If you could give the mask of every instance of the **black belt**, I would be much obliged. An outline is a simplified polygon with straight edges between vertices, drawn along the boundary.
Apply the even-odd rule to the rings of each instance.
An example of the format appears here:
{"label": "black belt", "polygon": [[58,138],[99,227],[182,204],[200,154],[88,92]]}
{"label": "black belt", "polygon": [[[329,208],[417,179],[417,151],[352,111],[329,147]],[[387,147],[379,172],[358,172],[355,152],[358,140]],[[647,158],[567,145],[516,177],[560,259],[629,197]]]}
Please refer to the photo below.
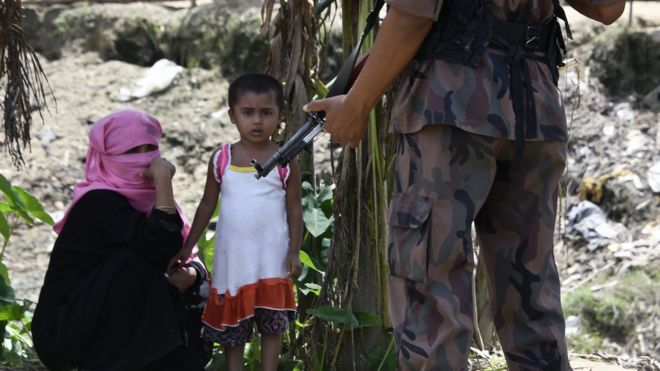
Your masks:
{"label": "black belt", "polygon": [[492,28],[492,34],[489,47],[500,49],[508,49],[515,44],[523,49],[525,56],[537,59],[546,58],[550,49],[556,46],[555,42],[559,28],[559,24],[555,21],[542,25],[531,25],[523,23],[505,21],[498,19],[493,19]]}
{"label": "black belt", "polygon": [[493,19],[492,34],[489,47],[507,51],[510,80],[510,88],[515,118],[515,133],[516,145],[515,154],[516,158],[522,158],[524,148],[525,138],[537,138],[537,119],[531,79],[526,58],[531,58],[545,61],[555,76],[557,67],[555,57],[557,36],[560,31],[559,26],[556,21],[543,25],[531,25],[522,23]]}

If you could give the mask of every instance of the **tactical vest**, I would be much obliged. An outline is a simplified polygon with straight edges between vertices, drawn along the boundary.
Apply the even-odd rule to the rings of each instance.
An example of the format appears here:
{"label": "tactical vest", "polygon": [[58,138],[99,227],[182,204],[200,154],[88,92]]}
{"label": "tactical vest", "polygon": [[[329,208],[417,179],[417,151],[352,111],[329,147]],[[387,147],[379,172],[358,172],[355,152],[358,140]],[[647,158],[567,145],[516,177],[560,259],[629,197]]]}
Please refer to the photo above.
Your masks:
{"label": "tactical vest", "polygon": [[476,67],[485,55],[488,48],[494,48],[506,51],[510,78],[509,85],[515,119],[516,158],[522,158],[525,139],[536,138],[537,121],[534,98],[530,80],[527,58],[531,58],[544,61],[551,71],[555,85],[558,83],[559,71],[566,49],[558,19],[564,20],[568,38],[572,37],[565,13],[557,0],[553,0],[555,19],[544,25],[535,25],[494,19],[492,9],[492,0],[445,0],[438,19],[431,28],[417,54],[416,59],[420,61],[435,59]]}
{"label": "tactical vest", "polygon": [[504,21],[493,18],[492,9],[492,0],[445,0],[438,20],[433,25],[417,54],[417,60],[439,59],[476,67],[485,54],[488,47],[507,49],[513,45],[518,45],[525,56],[544,60],[550,68],[556,83],[558,76],[558,66],[561,66],[566,49],[558,19],[563,19],[568,37],[572,37],[565,13],[557,0],[553,0],[555,19],[546,25],[530,25],[522,23]]}

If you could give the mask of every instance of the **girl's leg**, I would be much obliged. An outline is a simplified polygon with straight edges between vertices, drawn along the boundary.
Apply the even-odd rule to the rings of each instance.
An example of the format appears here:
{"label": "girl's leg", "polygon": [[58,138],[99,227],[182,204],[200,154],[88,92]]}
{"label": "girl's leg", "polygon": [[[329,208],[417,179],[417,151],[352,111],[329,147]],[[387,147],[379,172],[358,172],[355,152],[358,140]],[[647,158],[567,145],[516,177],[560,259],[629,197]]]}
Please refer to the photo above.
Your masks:
{"label": "girl's leg", "polygon": [[244,349],[246,344],[244,343],[233,347],[224,347],[225,353],[225,363],[228,371],[238,371],[242,370]]}
{"label": "girl's leg", "polygon": [[261,333],[261,351],[262,371],[276,371],[277,369],[279,357],[281,350],[281,334],[271,334]]}
{"label": "girl's leg", "polygon": [[252,336],[252,319],[248,318],[240,322],[237,326],[233,327],[227,326],[222,332],[206,325],[202,326],[202,340],[216,342],[223,346],[225,354],[225,360],[226,368],[230,371],[239,371],[242,369],[244,348],[246,343],[250,341]]}
{"label": "girl's leg", "polygon": [[281,339],[282,334],[288,329],[290,320],[288,312],[284,311],[259,308],[255,309],[255,318],[258,330],[261,335],[261,350],[262,370],[267,371],[276,371],[277,369],[282,342]]}

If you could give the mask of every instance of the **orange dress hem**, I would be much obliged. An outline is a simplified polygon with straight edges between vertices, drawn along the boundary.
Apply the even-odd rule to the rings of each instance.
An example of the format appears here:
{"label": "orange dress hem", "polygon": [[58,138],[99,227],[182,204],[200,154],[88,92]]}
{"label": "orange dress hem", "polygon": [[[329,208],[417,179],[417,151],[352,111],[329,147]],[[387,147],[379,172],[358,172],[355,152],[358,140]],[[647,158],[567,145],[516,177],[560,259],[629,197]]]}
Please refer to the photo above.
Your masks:
{"label": "orange dress hem", "polygon": [[227,326],[233,327],[238,325],[240,321],[254,316],[255,308],[263,308],[275,310],[279,310],[296,311],[295,299],[291,280],[287,278],[269,278],[262,279],[253,284],[245,285],[239,288],[235,295],[231,295],[228,290],[221,296],[215,288],[211,288],[208,301],[202,317],[203,322],[216,329],[221,330]]}

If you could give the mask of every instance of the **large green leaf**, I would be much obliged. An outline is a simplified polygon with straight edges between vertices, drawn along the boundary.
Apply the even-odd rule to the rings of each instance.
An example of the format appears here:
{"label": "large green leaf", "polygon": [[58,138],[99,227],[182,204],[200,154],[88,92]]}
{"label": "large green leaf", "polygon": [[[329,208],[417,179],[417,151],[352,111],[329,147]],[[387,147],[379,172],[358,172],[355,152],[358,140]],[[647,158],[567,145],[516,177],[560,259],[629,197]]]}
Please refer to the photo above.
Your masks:
{"label": "large green leaf", "polygon": [[355,327],[361,327],[380,326],[382,322],[380,317],[374,314],[366,312],[361,312],[357,311],[353,313],[357,320],[359,324]]}
{"label": "large green leaf", "polygon": [[9,225],[7,221],[2,212],[0,212],[0,234],[4,239],[4,244],[6,245],[9,239],[10,233]]}
{"label": "large green leaf", "polygon": [[[209,233],[207,227],[197,243],[198,249],[198,254],[201,260],[204,264],[209,274],[212,270],[213,264],[213,260],[215,248],[215,232]],[[221,205],[219,201],[212,215],[212,218],[217,218]]]}
{"label": "large green leaf", "polygon": [[316,267],[316,266],[309,255],[304,251],[300,249],[299,256],[301,263],[310,268],[322,274],[324,273]]}
{"label": "large green leaf", "polygon": [[[317,77],[314,77],[312,83],[313,83],[312,87],[316,97],[317,100],[326,96],[329,90],[329,87],[325,84],[324,84],[322,80],[317,76]],[[335,0],[328,1],[326,0],[323,0],[322,3],[330,3]],[[315,13],[316,15],[317,8],[316,6],[315,9]],[[321,11],[320,9],[319,12]]]}
{"label": "large green leaf", "polygon": [[302,186],[303,195],[305,196],[314,194],[314,190],[312,185],[311,183],[307,181],[303,181]]}
{"label": "large green leaf", "polygon": [[11,184],[0,172],[0,191],[5,194],[7,198],[12,199],[13,197],[14,201],[18,202],[18,197],[14,192],[12,188]]}
{"label": "large green leaf", "polygon": [[333,192],[331,187],[327,186],[322,188],[317,197],[320,207],[328,217],[329,216],[333,215]]}
{"label": "large green leaf", "polygon": [[321,204],[325,202],[333,199],[333,192],[331,187],[329,186],[326,186],[322,187],[317,196],[317,198]]}
{"label": "large green leaf", "polygon": [[0,213],[12,212],[12,209],[10,205],[4,202],[0,202]]}
{"label": "large green leaf", "polygon": [[10,285],[10,280],[8,270],[5,264],[0,259],[0,285]]}
{"label": "large green leaf", "polygon": [[299,287],[299,289],[304,295],[308,295],[310,292],[318,296],[320,295],[320,292],[322,288],[321,286],[315,283],[306,282],[304,286],[306,288]]}
{"label": "large green leaf", "polygon": [[6,204],[10,207],[11,211],[15,213],[21,217],[25,221],[29,224],[35,223],[28,213],[22,200],[16,193],[8,180],[0,173],[0,190],[4,195],[7,202]]}
{"label": "large green leaf", "polygon": [[333,223],[333,217],[327,218],[322,209],[314,208],[310,208],[303,211],[303,220],[307,229],[314,237],[318,237],[325,233],[328,229]]}
{"label": "large green leaf", "polygon": [[206,234],[204,234],[198,242],[198,254],[209,272],[211,271],[213,264],[213,260],[215,245],[215,235],[207,239]]}
{"label": "large green leaf", "polygon": [[13,303],[15,304],[0,303],[0,321],[12,321],[21,319],[23,314],[22,308],[20,305]]}
{"label": "large green leaf", "polygon": [[7,324],[6,329],[8,336],[22,343],[24,346],[31,347],[33,346],[31,338],[27,335],[25,331],[21,328],[22,324],[21,322],[11,322]]}
{"label": "large green leaf", "polygon": [[308,309],[307,313],[315,316],[326,321],[332,322],[337,324],[346,325],[353,327],[358,325],[358,322],[354,315],[349,311],[345,309],[341,308],[336,308],[327,306],[323,306],[316,309]]}
{"label": "large green leaf", "polygon": [[302,186],[304,195],[302,200],[303,218],[306,228],[315,238],[320,236],[327,231],[332,226],[334,219],[332,212],[332,192],[331,188],[327,186],[322,188],[317,195],[309,182],[303,182]]}
{"label": "large green leaf", "polygon": [[15,298],[15,294],[13,288],[3,281],[1,284],[0,282],[0,305],[3,305],[3,303],[7,303],[12,304],[16,303]]}
{"label": "large green leaf", "polygon": [[[0,323],[7,323],[2,321],[20,320],[23,314],[23,307],[17,304],[15,300],[15,294],[13,289],[9,284],[8,272],[5,266],[0,262],[0,284]],[[4,333],[4,325],[2,329]]]}
{"label": "large green leaf", "polygon": [[25,207],[30,214],[40,220],[52,226],[54,222],[49,214],[45,210],[43,206],[35,196],[26,191],[23,188],[16,186],[11,187],[22,201]]}

